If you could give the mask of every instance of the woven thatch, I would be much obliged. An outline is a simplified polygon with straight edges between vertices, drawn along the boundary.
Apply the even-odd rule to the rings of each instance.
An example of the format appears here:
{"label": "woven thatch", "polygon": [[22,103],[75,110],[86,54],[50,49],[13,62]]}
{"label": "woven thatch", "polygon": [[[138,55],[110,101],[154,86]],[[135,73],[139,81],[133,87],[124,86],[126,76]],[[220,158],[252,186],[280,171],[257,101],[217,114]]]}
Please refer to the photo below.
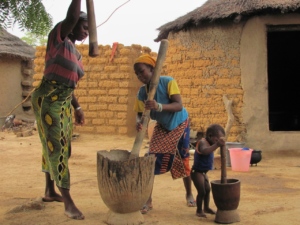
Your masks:
{"label": "woven thatch", "polygon": [[187,30],[192,27],[201,27],[201,25],[228,19],[232,20],[236,19],[239,21],[240,18],[245,19],[256,15],[277,14],[281,14],[297,12],[298,14],[300,11],[300,0],[209,0],[200,7],[190,12],[185,15],[180,17],[173,21],[163,25],[156,30],[159,30],[159,34],[155,41],[160,41],[160,40],[168,37],[169,32],[178,32],[182,30]]}
{"label": "woven thatch", "polygon": [[11,34],[5,30],[1,28],[0,29],[0,57],[4,57],[19,58],[23,60],[33,59],[35,55],[35,49],[17,37]]}

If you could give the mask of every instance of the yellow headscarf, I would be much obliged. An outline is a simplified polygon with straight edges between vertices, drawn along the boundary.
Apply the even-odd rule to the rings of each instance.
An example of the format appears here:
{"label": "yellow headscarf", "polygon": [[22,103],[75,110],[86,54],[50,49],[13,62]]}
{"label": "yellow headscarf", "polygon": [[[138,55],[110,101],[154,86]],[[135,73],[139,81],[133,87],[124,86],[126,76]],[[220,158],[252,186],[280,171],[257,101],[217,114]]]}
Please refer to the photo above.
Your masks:
{"label": "yellow headscarf", "polygon": [[142,63],[150,65],[153,67],[155,67],[156,62],[157,61],[148,54],[144,54],[140,56],[135,60],[134,64],[138,63]]}

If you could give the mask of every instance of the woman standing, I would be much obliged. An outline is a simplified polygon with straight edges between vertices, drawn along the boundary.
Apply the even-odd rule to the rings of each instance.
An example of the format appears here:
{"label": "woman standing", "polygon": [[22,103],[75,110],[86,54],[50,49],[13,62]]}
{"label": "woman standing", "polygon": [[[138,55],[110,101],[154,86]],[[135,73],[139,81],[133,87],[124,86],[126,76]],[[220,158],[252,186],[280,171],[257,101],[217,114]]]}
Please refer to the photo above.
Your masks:
{"label": "woman standing", "polygon": [[[84,216],[74,203],[69,192],[70,188],[70,176],[68,160],[71,155],[72,121],[72,107],[74,108],[75,124],[84,125],[84,114],[74,94],[74,90],[79,80],[84,74],[80,53],[75,49],[75,40],[80,41],[84,39],[88,36],[88,29],[87,14],[81,11],[81,0],[72,0],[67,12],[66,18],[55,26],[49,34],[45,59],[45,66],[43,79],[32,95],[32,103],[36,118],[39,134],[42,144],[42,171],[45,172],[46,181],[45,194],[43,201],[50,202],[55,201],[64,202],[65,210],[65,215],[73,219],[84,219]],[[60,196],[55,190],[54,183],[57,186],[61,194]]]}
{"label": "woman standing", "polygon": [[[185,198],[186,198],[187,206],[192,207],[196,206],[192,193],[189,160],[189,139],[190,129],[187,110],[183,107],[180,92],[177,83],[174,78],[167,76],[160,76],[154,100],[147,100],[150,83],[152,78],[156,62],[150,55],[146,54],[137,58],[134,64],[134,69],[138,79],[144,84],[139,90],[135,104],[135,110],[137,113],[137,129],[139,132],[142,128],[141,117],[145,108],[150,110],[150,118],[157,121],[150,141],[149,154],[153,154],[156,156],[155,171],[155,176],[170,171],[173,179],[183,178],[183,181],[186,193]],[[144,214],[153,208],[152,201],[152,196],[150,196],[148,200],[140,212]]]}

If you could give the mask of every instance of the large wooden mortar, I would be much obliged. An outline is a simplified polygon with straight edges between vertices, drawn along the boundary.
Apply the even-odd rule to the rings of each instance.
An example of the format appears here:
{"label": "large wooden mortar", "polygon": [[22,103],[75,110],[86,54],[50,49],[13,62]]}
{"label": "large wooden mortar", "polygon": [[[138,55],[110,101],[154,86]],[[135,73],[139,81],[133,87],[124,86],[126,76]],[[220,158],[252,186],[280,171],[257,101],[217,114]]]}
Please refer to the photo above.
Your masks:
{"label": "large wooden mortar", "polygon": [[[141,213],[140,210],[147,201],[151,193],[154,180],[155,157],[153,155],[149,156],[139,157],[140,149],[144,139],[145,133],[150,117],[150,109],[145,109],[142,118],[142,130],[137,133],[132,150],[130,151],[117,149],[108,151],[105,150],[97,152],[97,170],[98,186],[101,197],[109,209],[107,216],[107,223],[113,225],[138,225],[144,222],[144,218]],[[160,46],[152,78],[151,77],[150,88],[147,100],[153,100],[159,81],[160,73],[166,53],[168,45],[168,40],[162,40]]]}
{"label": "large wooden mortar", "polygon": [[136,225],[144,222],[144,218],[140,212],[140,210],[150,196],[154,180],[155,157],[151,156],[137,157],[129,160],[130,152],[126,150],[113,149],[109,151],[103,150],[97,152],[97,167],[98,189],[103,200],[109,209],[106,222],[109,224],[118,225]]}

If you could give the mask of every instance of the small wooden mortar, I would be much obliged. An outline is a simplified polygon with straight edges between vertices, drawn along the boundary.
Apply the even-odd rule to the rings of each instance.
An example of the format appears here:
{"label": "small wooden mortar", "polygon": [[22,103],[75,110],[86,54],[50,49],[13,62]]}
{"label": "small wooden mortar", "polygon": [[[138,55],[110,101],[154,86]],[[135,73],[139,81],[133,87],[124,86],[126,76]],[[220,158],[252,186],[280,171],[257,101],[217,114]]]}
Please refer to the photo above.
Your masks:
{"label": "small wooden mortar", "polygon": [[[149,156],[139,157],[139,152],[141,148],[150,117],[150,110],[145,110],[142,119],[143,126],[142,130],[138,132],[131,152],[124,150],[114,149],[109,151],[103,150],[97,152],[97,169],[98,189],[103,200],[109,209],[107,216],[106,223],[113,225],[138,225],[144,222],[144,218],[140,212],[140,210],[149,198],[152,190],[154,180],[155,156]],[[150,91],[148,95],[148,99],[153,99],[158,85],[160,74],[167,49],[168,44],[168,40],[162,40],[160,46],[153,76],[150,85]]]}
{"label": "small wooden mortar", "polygon": [[216,206],[217,206],[217,210],[215,220],[216,223],[228,224],[230,223],[239,222],[240,218],[237,209],[239,204],[240,198],[240,181],[236,179],[227,179],[226,164],[226,145],[221,147],[221,180],[217,180],[211,181],[212,192],[214,201]]}

